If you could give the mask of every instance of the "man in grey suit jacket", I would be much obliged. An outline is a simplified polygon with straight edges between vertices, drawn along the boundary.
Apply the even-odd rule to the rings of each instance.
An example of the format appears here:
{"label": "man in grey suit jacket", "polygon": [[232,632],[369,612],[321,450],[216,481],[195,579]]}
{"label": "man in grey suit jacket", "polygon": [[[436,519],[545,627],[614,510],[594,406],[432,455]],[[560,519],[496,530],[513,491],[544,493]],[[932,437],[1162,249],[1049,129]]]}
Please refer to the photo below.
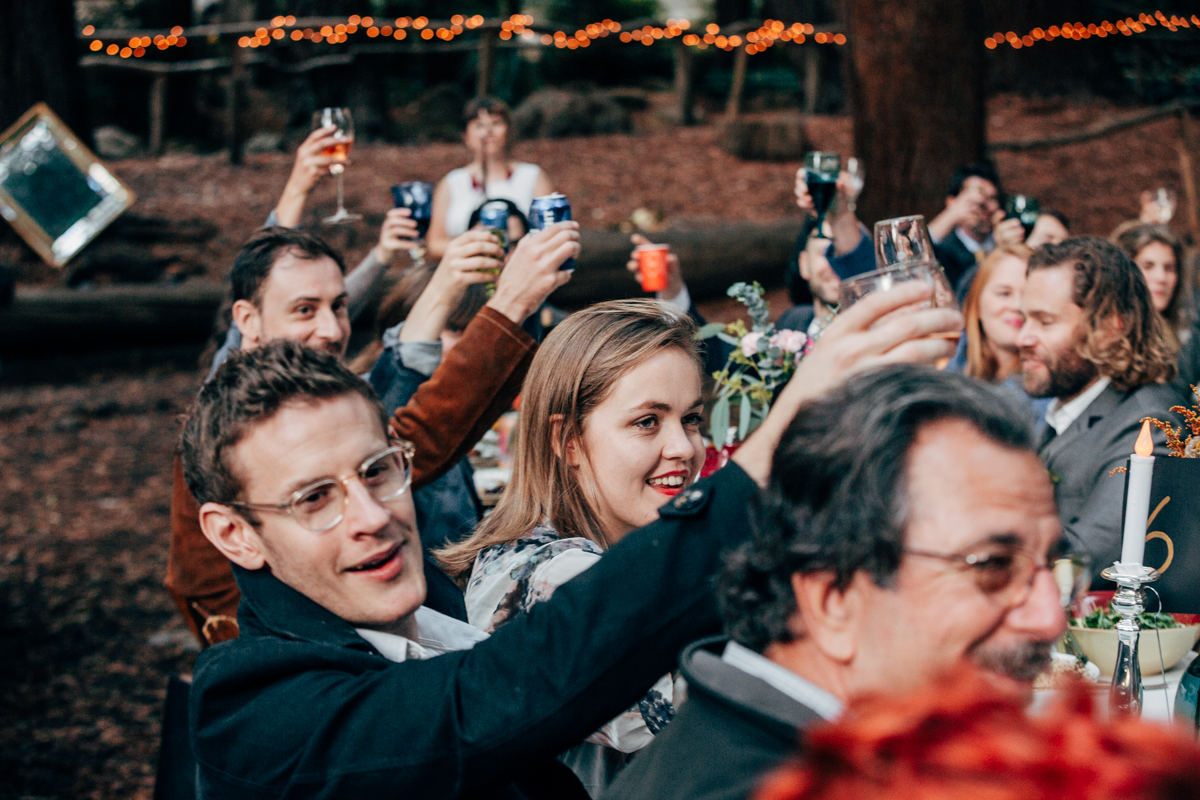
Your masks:
{"label": "man in grey suit jacket", "polygon": [[[1095,573],[1120,558],[1124,475],[1109,475],[1131,455],[1144,417],[1167,419],[1177,397],[1167,384],[1175,376],[1177,351],[1164,320],[1153,308],[1150,294],[1137,266],[1117,247],[1099,238],[1082,237],[1043,247],[1031,258],[1021,303],[1027,319],[1017,341],[1022,356],[1024,387],[1031,396],[1055,398],[1046,412],[1047,426],[1039,452],[1051,474],[1064,531],[1075,548],[1091,554]],[[1156,454],[1167,454],[1160,440],[1156,440]]]}
{"label": "man in grey suit jacket", "polygon": [[690,694],[670,725],[620,773],[603,800],[740,800],[750,795],[764,775],[797,750],[802,728],[839,715],[845,702],[861,694],[910,690],[965,661],[1030,690],[1034,676],[1048,663],[1051,644],[1066,628],[1052,569],[1061,536],[1050,483],[1032,447],[1025,409],[992,387],[960,375],[907,367],[891,367],[859,377],[799,412],[776,449],[768,490],[754,510],[753,540],[738,551],[722,577],[719,595],[728,640],[704,640],[685,651],[681,663]]}

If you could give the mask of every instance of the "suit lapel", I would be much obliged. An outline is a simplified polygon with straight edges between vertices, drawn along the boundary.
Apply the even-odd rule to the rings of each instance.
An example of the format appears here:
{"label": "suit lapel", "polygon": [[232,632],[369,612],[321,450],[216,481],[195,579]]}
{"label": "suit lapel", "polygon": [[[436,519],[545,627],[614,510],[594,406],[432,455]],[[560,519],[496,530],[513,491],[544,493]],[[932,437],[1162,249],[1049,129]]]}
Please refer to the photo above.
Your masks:
{"label": "suit lapel", "polygon": [[1041,451],[1042,460],[1048,465],[1073,441],[1084,434],[1105,417],[1117,409],[1129,393],[1120,392],[1109,385],[1065,431],[1052,439]]}

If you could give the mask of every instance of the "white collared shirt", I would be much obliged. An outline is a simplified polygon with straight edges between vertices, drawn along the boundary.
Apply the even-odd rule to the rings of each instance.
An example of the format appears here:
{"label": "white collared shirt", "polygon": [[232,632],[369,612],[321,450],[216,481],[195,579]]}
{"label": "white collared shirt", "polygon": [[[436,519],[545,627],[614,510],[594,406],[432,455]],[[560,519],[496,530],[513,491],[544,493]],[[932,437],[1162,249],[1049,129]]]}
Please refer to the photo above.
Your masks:
{"label": "white collared shirt", "polygon": [[1108,377],[1101,377],[1090,387],[1072,400],[1064,404],[1057,398],[1052,401],[1045,414],[1046,421],[1055,431],[1059,435],[1065,432],[1105,390],[1110,384],[1112,380]]}
{"label": "white collared shirt", "polygon": [[471,649],[478,643],[489,638],[489,634],[459,620],[421,605],[414,614],[417,630],[417,642],[402,636],[368,629],[355,629],[358,634],[378,650],[381,655],[393,662],[403,662],[409,659],[423,660],[450,652]]}
{"label": "white collared shirt", "polygon": [[761,680],[810,709],[826,720],[832,721],[841,715],[845,705],[832,695],[796,674],[755,652],[731,640],[723,652],[722,661],[748,674]]}
{"label": "white collared shirt", "polygon": [[980,252],[989,253],[995,246],[992,236],[990,235],[982,242],[977,241],[960,227],[955,227],[954,233],[967,250],[974,255]]}

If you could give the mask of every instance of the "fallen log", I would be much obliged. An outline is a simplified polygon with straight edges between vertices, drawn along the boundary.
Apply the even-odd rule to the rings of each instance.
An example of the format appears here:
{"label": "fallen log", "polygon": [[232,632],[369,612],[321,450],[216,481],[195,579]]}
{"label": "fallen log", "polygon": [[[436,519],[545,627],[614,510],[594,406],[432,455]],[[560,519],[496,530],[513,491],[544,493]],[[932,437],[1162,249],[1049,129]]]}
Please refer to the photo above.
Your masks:
{"label": "fallen log", "polygon": [[[88,291],[32,287],[18,288],[11,306],[0,310],[0,357],[34,358],[51,353],[80,353],[127,348],[144,348],[203,343],[210,334],[215,316],[224,296],[225,285],[210,281],[190,281],[176,285],[112,285]],[[799,228],[798,220],[788,219],[764,223],[720,223],[697,228],[665,230],[651,235],[652,240],[669,244],[678,257],[693,300],[721,297],[733,282],[755,280],[769,287],[782,285],[784,268]],[[551,296],[551,303],[574,310],[602,300],[646,296],[625,266],[633,248],[627,233],[585,230],[581,232],[582,249],[572,281]],[[360,319],[361,327],[370,325],[370,311]]]}
{"label": "fallen log", "polygon": [[110,349],[155,347],[203,342],[210,332],[216,311],[224,295],[225,287],[215,282],[195,281],[177,285],[116,285],[85,291],[56,288],[18,287],[12,304],[0,311],[0,356],[28,358],[51,353],[79,353]]}

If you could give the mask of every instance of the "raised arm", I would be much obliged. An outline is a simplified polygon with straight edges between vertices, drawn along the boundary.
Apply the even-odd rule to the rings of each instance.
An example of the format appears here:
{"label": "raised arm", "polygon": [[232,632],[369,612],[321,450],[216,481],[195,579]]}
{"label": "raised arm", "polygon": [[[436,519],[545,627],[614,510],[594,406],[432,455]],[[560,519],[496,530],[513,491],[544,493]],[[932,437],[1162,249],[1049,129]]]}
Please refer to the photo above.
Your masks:
{"label": "raised arm", "polygon": [[395,434],[415,444],[414,480],[433,481],[464,456],[517,397],[537,344],[519,327],[555,289],[569,281],[571,274],[557,269],[568,258],[578,254],[578,223],[564,222],[522,238],[500,274],[494,295],[465,329],[461,340],[446,356],[433,375],[393,417],[392,426]]}

